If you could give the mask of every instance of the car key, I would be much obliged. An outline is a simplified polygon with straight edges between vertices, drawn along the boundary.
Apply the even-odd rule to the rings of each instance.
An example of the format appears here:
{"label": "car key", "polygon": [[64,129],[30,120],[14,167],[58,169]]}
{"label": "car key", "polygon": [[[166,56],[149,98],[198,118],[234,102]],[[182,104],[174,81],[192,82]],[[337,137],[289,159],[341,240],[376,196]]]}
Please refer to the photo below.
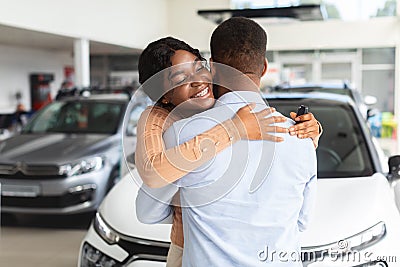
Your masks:
{"label": "car key", "polygon": [[[308,113],[308,107],[304,105],[302,105],[298,108],[296,117],[303,115]],[[300,122],[296,122],[296,124],[298,123]]]}

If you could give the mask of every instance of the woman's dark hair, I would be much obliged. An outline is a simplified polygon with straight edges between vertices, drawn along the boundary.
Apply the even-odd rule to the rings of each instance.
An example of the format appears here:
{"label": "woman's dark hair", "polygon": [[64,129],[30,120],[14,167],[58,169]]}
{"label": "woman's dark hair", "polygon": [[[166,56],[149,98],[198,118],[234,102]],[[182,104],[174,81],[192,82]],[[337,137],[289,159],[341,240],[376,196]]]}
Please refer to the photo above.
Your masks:
{"label": "woman's dark hair", "polygon": [[[151,43],[144,49],[139,58],[138,66],[139,76],[139,81],[142,85],[150,78],[154,75],[163,70],[171,66],[172,67],[171,58],[177,50],[184,50],[189,52],[193,54],[201,60],[205,60],[201,55],[198,49],[195,49],[186,43],[180,40],[176,39],[172,37],[167,37],[158,40]],[[161,96],[165,94],[163,86],[143,86],[143,89],[148,96],[154,101],[159,101]]]}

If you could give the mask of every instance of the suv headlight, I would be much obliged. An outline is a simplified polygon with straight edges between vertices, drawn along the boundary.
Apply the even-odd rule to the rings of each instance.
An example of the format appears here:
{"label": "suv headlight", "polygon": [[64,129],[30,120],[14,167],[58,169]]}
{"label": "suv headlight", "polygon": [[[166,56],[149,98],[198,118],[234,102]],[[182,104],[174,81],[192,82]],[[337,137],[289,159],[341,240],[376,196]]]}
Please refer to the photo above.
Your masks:
{"label": "suv headlight", "polygon": [[89,243],[85,242],[82,248],[81,255],[81,262],[80,267],[96,267],[100,266],[105,267],[122,267],[122,264],[118,262],[114,259],[104,254],[89,244]]}
{"label": "suv headlight", "polygon": [[349,251],[356,251],[364,249],[378,242],[385,236],[386,232],[386,228],[385,223],[382,221],[359,233],[349,237],[336,242],[325,245],[312,247],[303,247],[302,251],[307,257],[310,260],[315,257],[320,257],[328,254],[334,252],[341,254],[344,254]]}
{"label": "suv headlight", "polygon": [[111,245],[116,243],[118,242],[120,238],[117,232],[112,229],[108,226],[102,218],[100,214],[97,212],[95,217],[94,220],[93,225],[95,230],[107,243]]}
{"label": "suv headlight", "polygon": [[69,164],[63,165],[59,167],[59,173],[60,175],[64,175],[71,176],[78,175],[94,171],[101,169],[104,165],[104,160],[103,158],[98,156],[98,157],[89,158],[73,164]]}

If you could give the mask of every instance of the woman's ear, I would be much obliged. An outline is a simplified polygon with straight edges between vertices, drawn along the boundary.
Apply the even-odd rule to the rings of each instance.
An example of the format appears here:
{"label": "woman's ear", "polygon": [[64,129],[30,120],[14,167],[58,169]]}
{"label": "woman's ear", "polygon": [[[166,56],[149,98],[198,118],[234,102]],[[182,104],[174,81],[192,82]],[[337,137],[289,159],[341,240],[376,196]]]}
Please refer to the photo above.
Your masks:
{"label": "woman's ear", "polygon": [[161,99],[161,103],[165,104],[166,105],[171,103],[172,95],[173,90],[169,90],[168,92],[163,95]]}
{"label": "woman's ear", "polygon": [[263,71],[262,72],[261,77],[265,75],[268,69],[268,62],[267,58],[265,58],[264,63]]}
{"label": "woman's ear", "polygon": [[169,104],[169,100],[167,100],[164,96],[161,100],[161,104],[162,103],[166,105]]}

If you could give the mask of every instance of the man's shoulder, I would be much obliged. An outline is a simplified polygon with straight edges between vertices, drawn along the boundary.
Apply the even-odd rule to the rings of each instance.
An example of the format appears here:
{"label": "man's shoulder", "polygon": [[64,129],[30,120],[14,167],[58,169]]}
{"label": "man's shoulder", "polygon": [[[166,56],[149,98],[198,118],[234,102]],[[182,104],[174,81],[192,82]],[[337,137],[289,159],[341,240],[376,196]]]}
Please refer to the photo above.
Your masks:
{"label": "man's shoulder", "polygon": [[284,127],[289,127],[294,125],[295,123],[292,119],[288,117],[277,111],[276,111],[269,116],[281,116],[286,118],[286,121],[281,123],[277,123],[277,126]]}
{"label": "man's shoulder", "polygon": [[235,114],[236,110],[233,109],[227,106],[217,106],[196,114],[190,117],[178,120],[173,123],[173,125],[176,129],[180,129],[183,127],[190,126],[203,128],[203,125],[206,129],[210,125],[215,125],[222,122],[231,117]]}

